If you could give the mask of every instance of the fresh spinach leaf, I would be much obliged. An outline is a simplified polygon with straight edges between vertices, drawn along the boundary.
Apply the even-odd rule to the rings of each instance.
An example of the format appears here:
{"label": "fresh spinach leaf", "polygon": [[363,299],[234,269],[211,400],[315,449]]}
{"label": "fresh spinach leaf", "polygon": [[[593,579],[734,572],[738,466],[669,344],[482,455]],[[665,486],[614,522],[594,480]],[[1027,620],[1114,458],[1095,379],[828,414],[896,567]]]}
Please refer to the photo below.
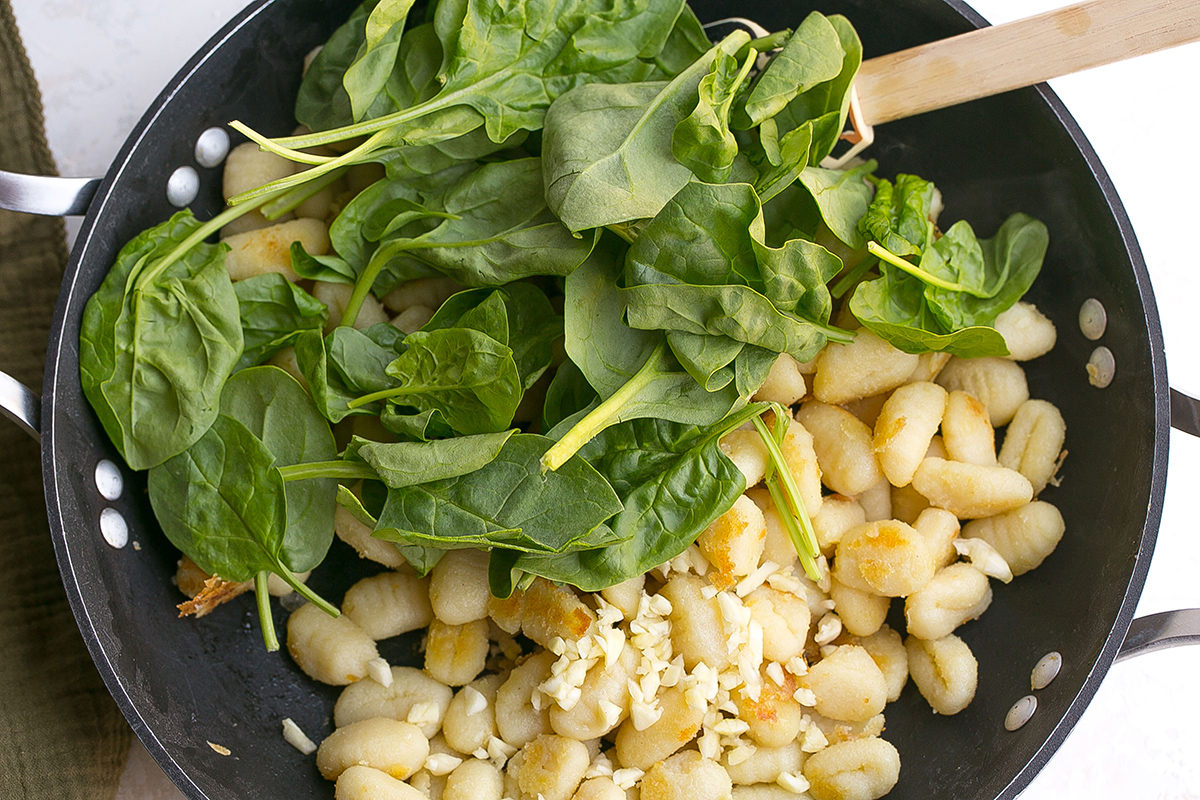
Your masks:
{"label": "fresh spinach leaf", "polygon": [[978,326],[950,331],[938,321],[925,301],[924,293],[925,285],[918,279],[890,265],[881,264],[881,277],[859,284],[850,300],[850,312],[867,328],[902,351],[917,354],[931,351],[946,352],[963,357],[1006,356],[1008,351],[1002,335],[992,327]]}
{"label": "fresh spinach leaf", "polygon": [[354,284],[357,272],[346,260],[335,254],[314,255],[307,253],[302,243],[297,241],[291,244],[291,262],[293,270],[302,279],[336,283]]}
{"label": "fresh spinach leaf", "polygon": [[661,50],[652,58],[656,68],[655,74],[646,76],[645,80],[671,80],[690,66],[711,48],[712,43],[702,24],[690,6],[685,3]]}
{"label": "fresh spinach leaf", "polygon": [[342,82],[350,101],[354,121],[371,116],[371,111],[382,99],[384,114],[393,109],[391,99],[385,94],[385,88],[395,68],[406,21],[414,0],[379,0],[371,11],[365,23],[363,41],[359,48],[354,61],[347,67]]}
{"label": "fresh spinach leaf", "polygon": [[559,553],[572,548],[623,507],[607,481],[582,459],[572,459],[556,472],[543,474],[539,460],[552,444],[550,439],[532,434],[514,434],[506,441],[496,458],[478,470],[460,476],[390,490],[374,536],[388,540],[451,549],[499,546],[522,550]]}
{"label": "fresh spinach leaf", "polygon": [[[944,326],[951,330],[980,325],[992,325],[998,315],[1012,306],[1029,290],[1040,271],[1048,245],[1048,231],[1043,223],[1024,214],[1014,214],[1005,220],[993,238],[979,241],[973,249],[969,245],[975,238],[968,223],[960,220],[936,243],[932,251],[958,274],[958,283],[968,283],[975,291],[951,291],[932,284],[925,287],[925,298],[934,314]],[[978,278],[967,271],[978,268]],[[929,261],[928,257],[921,260],[922,268]],[[943,241],[952,243],[943,249]]]}
{"label": "fresh spinach leaf", "polygon": [[745,488],[745,480],[740,471],[718,446],[721,435],[763,410],[752,406],[709,428],[651,419],[637,419],[605,429],[578,453],[609,481],[624,506],[608,523],[620,543],[563,554],[524,553],[493,555],[492,590],[502,596],[525,573],[577,586],[585,591],[598,591],[645,572],[683,552],[710,523],[728,509]]}
{"label": "fresh spinach leaf", "polygon": [[796,97],[836,78],[842,70],[845,55],[838,32],[829,18],[815,11],[809,14],[771,61],[755,82],[735,119],[736,126],[743,130],[752,128],[773,117],[786,107]]}
{"label": "fresh spinach leaf", "polygon": [[326,307],[302,289],[288,281],[279,273],[265,273],[234,283],[233,287],[238,300],[239,312],[243,334],[243,351],[235,369],[242,369],[260,364],[280,349],[290,346],[302,330],[322,329],[328,316]]}
{"label": "fresh spinach leaf", "polygon": [[379,404],[350,407],[350,402],[356,399],[366,390],[348,385],[340,372],[333,369],[328,356],[325,337],[320,330],[303,331],[296,339],[294,346],[298,365],[307,382],[310,393],[322,415],[331,422],[336,423],[351,415],[358,414],[378,414],[381,410]]}
{"label": "fresh spinach leaf", "polygon": [[876,162],[872,160],[847,170],[831,170],[818,167],[807,167],[799,173],[799,184],[812,199],[821,219],[838,240],[855,250],[861,250],[866,246],[857,224],[866,215],[874,194],[872,186],[866,179],[877,167]]}
{"label": "fresh spinach leaf", "polygon": [[371,335],[377,331],[386,334],[382,329],[386,327],[393,333],[400,334],[392,326],[382,323],[363,331],[343,326],[336,327],[326,338],[325,343],[329,366],[349,390],[360,393],[378,392],[396,386],[395,381],[387,376],[386,369],[404,349],[402,338],[389,337],[381,341]]}
{"label": "fresh spinach leaf", "polygon": [[509,428],[523,392],[511,349],[486,333],[466,327],[431,331],[418,331],[405,338],[407,350],[387,367],[386,374],[395,381],[395,387],[359,398],[349,403],[352,409],[380,400],[414,408],[419,412],[436,410],[451,428],[461,434],[493,433]]}
{"label": "fresh spinach leaf", "polygon": [[749,35],[740,30],[727,37],[669,83],[613,84],[587,84],[560,96],[546,115],[542,157],[545,174],[545,195],[551,209],[574,232],[653,216],[691,179],[692,171],[677,161],[671,149],[674,132],[696,106],[698,87],[720,52],[731,56],[749,41]]}
{"label": "fresh spinach leaf", "polygon": [[861,64],[863,54],[862,43],[850,22],[840,15],[830,15],[826,19],[837,33],[844,56],[837,76],[800,93],[773,117],[782,131],[789,131],[809,122],[812,126],[812,147],[809,162],[816,164],[831,153],[843,130],[848,116],[851,86]]}
{"label": "fresh spinach leaf", "polygon": [[544,465],[553,470],[599,432],[617,422],[644,417],[654,417],[687,424],[710,425],[748,403],[749,393],[741,394],[734,382],[717,391],[708,392],[688,373],[670,351],[662,331],[645,331],[628,327],[622,319],[625,309],[618,283],[624,249],[614,237],[604,237],[593,256],[566,279],[565,346],[568,354],[603,401],[562,434]]}
{"label": "fresh spinach leaf", "polygon": [[[916,265],[882,249],[881,278],[860,284],[851,300],[850,311],[867,327],[905,352],[947,351],[963,357],[1008,355],[1007,347],[1001,335],[992,326],[996,317],[1022,297],[1038,274],[1049,242],[1045,225],[1020,213],[1007,219],[994,238],[977,242],[968,224],[956,223],[945,235],[927,247]],[[967,289],[990,296],[981,297]]]}
{"label": "fresh spinach leaf", "polygon": [[759,143],[763,151],[762,158],[758,159],[759,172],[752,184],[764,205],[794,184],[808,163],[812,142],[812,125],[807,123],[779,137],[777,127],[773,119],[767,119],[759,128]]}
{"label": "fresh spinach leaf", "polygon": [[484,164],[447,191],[441,203],[444,220],[433,229],[415,236],[400,236],[381,242],[360,278],[360,286],[373,285],[376,277],[386,269],[392,283],[432,274],[448,275],[466,286],[497,286],[534,275],[567,275],[585,259],[594,245],[595,235],[576,237],[546,208],[540,164],[536,157]]}
{"label": "fresh spinach leaf", "polygon": [[354,122],[350,98],[343,85],[343,77],[349,67],[355,60],[364,41],[367,21],[378,0],[367,0],[354,10],[347,21],[334,31],[313,60],[302,79],[295,106],[296,120],[316,131],[333,129]]}
{"label": "fresh spinach leaf", "polygon": [[552,363],[554,342],[563,336],[563,317],[555,312],[546,294],[532,283],[517,281],[496,289],[477,289],[461,292],[447,299],[422,330],[428,331],[457,326],[463,315],[483,302],[495,293],[502,297],[508,324],[507,344],[512,350],[523,389],[528,390]]}
{"label": "fresh spinach leaf", "polygon": [[364,461],[372,467],[386,485],[392,488],[400,488],[461,476],[480,469],[495,459],[503,446],[514,433],[515,429],[499,433],[456,437],[443,440],[424,442],[379,443],[356,438],[347,449],[347,456]]}
{"label": "fresh spinach leaf", "polygon": [[[276,367],[264,366],[240,371],[227,382],[221,397],[221,413],[240,422],[263,443],[272,456],[277,467],[335,460],[337,450],[329,423],[322,417],[308,393],[291,375]],[[286,522],[282,546],[287,565],[293,572],[304,572],[317,566],[324,558],[332,541],[337,482],[330,478],[286,482]]]}
{"label": "fresh spinach leaf", "polygon": [[885,179],[869,178],[876,188],[875,195],[858,227],[863,237],[877,242],[897,256],[921,255],[933,243],[935,228],[934,222],[941,207],[940,194],[932,183],[914,175],[899,174],[894,183]]}
{"label": "fresh spinach leaf", "polygon": [[799,239],[786,242],[781,248],[770,248],[763,242],[764,225],[760,202],[752,187],[744,184],[708,184],[692,182],[672,200],[633,243],[626,260],[625,283],[626,317],[631,327],[724,337],[778,353],[787,352],[800,361],[810,360],[824,345],[828,336],[840,337],[840,333],[826,325],[832,305],[825,283],[841,269],[841,261],[818,245]]}
{"label": "fresh spinach leaf", "polygon": [[240,422],[220,414],[207,431],[188,450],[151,469],[148,480],[149,495],[155,514],[169,540],[205,571],[234,582],[250,581],[259,571],[266,570],[282,575],[288,570],[284,536],[287,514],[284,484],[268,448]]}
{"label": "fresh spinach leaf", "polygon": [[433,439],[448,438],[455,435],[440,411],[433,409],[418,412],[413,408],[387,404],[380,415],[381,422],[386,429],[405,441],[428,441]]}
{"label": "fresh spinach leaf", "polygon": [[547,389],[542,411],[542,431],[549,433],[562,421],[594,405],[598,400],[598,396],[578,366],[568,359],[558,366]]}
{"label": "fresh spinach leaf", "polygon": [[676,125],[672,139],[672,153],[678,162],[689,169],[701,180],[712,183],[724,182],[729,179],[735,158],[739,151],[738,144],[729,126],[729,119],[731,107],[757,58],[757,52],[751,48],[740,66],[734,54],[718,49],[711,63],[708,74],[701,78],[697,88],[698,101],[690,114]]}
{"label": "fresh spinach leaf", "polygon": [[237,297],[224,265],[225,245],[198,244],[173,261],[162,260],[202,226],[189,211],[180,211],[169,220],[140,234],[122,249],[112,269],[84,309],[80,339],[80,371],[83,390],[109,436],[131,468],[142,471],[181,453],[198,440],[217,416],[221,389],[241,356],[243,340]]}

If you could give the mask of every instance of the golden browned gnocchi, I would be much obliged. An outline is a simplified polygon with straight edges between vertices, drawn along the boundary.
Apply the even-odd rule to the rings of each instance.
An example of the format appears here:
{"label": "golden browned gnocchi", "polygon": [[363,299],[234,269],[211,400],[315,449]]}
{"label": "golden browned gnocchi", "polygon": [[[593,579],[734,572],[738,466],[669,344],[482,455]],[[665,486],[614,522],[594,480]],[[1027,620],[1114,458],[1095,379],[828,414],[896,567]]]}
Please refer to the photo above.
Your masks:
{"label": "golden browned gnocchi", "polygon": [[641,786],[641,800],[721,800],[731,795],[732,783],[727,772],[716,762],[706,758],[696,751],[683,751],[656,764],[646,773]]}

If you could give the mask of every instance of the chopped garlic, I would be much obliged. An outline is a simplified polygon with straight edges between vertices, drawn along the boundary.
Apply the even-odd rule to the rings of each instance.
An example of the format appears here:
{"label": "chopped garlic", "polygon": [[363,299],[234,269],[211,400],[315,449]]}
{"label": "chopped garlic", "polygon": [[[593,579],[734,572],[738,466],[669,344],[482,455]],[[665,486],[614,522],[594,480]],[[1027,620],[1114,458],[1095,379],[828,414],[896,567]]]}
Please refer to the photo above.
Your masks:
{"label": "chopped garlic", "polygon": [[785,668],[790,674],[798,677],[806,675],[808,671],[808,666],[802,655],[798,655],[786,661]]}
{"label": "chopped garlic", "polygon": [[741,744],[728,751],[726,756],[728,764],[733,766],[744,762],[754,755],[757,749],[754,745],[748,744]]}
{"label": "chopped garlic", "polygon": [[434,753],[429,755],[424,763],[424,769],[434,776],[443,776],[448,774],[461,764],[464,759],[447,753]]}
{"label": "chopped garlic", "polygon": [[809,781],[800,774],[786,772],[782,772],[776,779],[777,784],[788,791],[797,794],[807,792],[810,787]]}
{"label": "chopped garlic", "polygon": [[770,662],[766,669],[767,674],[777,686],[781,686],[785,683],[786,677],[783,667],[777,662]]}
{"label": "chopped garlic", "polygon": [[584,775],[584,779],[600,777],[611,777],[614,773],[612,762],[605,753],[601,752],[595,758]]}
{"label": "chopped garlic", "polygon": [[840,618],[834,612],[828,612],[822,617],[818,623],[817,630],[813,638],[815,643],[819,645],[824,645],[828,644],[834,640],[841,634],[843,626]]}
{"label": "chopped garlic", "polygon": [[472,686],[468,686],[463,689],[463,693],[465,697],[465,710],[467,716],[473,716],[483,711],[487,708],[488,704],[486,697]]}
{"label": "chopped garlic", "polygon": [[284,739],[304,755],[310,755],[318,749],[316,745],[291,718],[285,718],[282,722],[282,729]]}
{"label": "chopped garlic", "polygon": [[735,590],[738,597],[745,597],[760,587],[770,576],[778,571],[779,567],[777,564],[768,560],[744,578],[736,585]]}
{"label": "chopped garlic", "polygon": [[439,706],[435,703],[426,701],[416,703],[410,708],[405,721],[419,727],[436,724],[440,721],[441,716]]}
{"label": "chopped garlic", "polygon": [[645,772],[643,770],[635,768],[622,768],[614,771],[612,775],[612,779],[620,788],[628,790],[632,788],[640,778],[644,776]]}
{"label": "chopped garlic", "polygon": [[807,723],[801,744],[801,750],[806,753],[813,753],[818,752],[826,748],[829,744],[827,739],[819,727],[812,721],[810,717],[805,716],[803,720]]}
{"label": "chopped garlic", "polygon": [[392,686],[393,680],[393,676],[389,665],[387,661],[381,657],[376,657],[367,662],[367,670],[370,677],[385,688]]}
{"label": "chopped garlic", "polygon": [[603,716],[606,726],[611,729],[616,726],[620,718],[622,711],[621,707],[607,699],[604,699],[599,702],[599,709]]}
{"label": "chopped garlic", "polygon": [[726,718],[721,720],[711,727],[717,733],[726,736],[737,736],[749,730],[749,724],[743,720]]}
{"label": "chopped garlic", "polygon": [[989,543],[983,539],[973,538],[956,538],[952,541],[956,551],[984,574],[997,579],[1004,583],[1009,583],[1013,578],[1013,574],[1009,565],[1002,555]]}
{"label": "chopped garlic", "polygon": [[499,767],[502,767],[519,749],[495,736],[491,736],[488,740],[486,747],[488,758]]}

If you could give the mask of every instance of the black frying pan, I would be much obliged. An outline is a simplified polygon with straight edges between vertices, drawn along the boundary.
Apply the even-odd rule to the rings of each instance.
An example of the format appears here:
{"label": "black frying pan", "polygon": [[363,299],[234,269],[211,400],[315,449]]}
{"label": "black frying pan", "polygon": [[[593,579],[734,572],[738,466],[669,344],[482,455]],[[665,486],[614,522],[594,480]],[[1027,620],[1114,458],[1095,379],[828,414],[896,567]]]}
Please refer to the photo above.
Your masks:
{"label": "black frying pan", "polygon": [[[935,181],[945,194],[948,218],[965,218],[986,232],[1016,209],[1038,216],[1050,227],[1052,243],[1032,300],[1059,325],[1056,351],[1026,366],[1034,394],[1056,403],[1068,421],[1067,482],[1045,494],[1067,520],[1067,536],[1042,567],[1008,586],[997,585],[989,613],[960,631],[980,662],[980,690],[968,710],[950,718],[934,717],[912,686],[887,711],[888,738],[902,753],[901,779],[890,798],[1012,798],[1024,788],[1062,742],[1119,652],[1132,653],[1200,636],[1200,612],[1179,612],[1130,624],[1149,564],[1161,515],[1170,420],[1200,436],[1199,405],[1168,390],[1160,327],[1148,277],[1128,219],[1092,149],[1056,97],[1042,86],[883,126],[871,153],[885,174],[915,172]],[[138,124],[94,197],[66,273],[52,329],[40,416],[34,397],[0,381],[8,412],[41,430],[48,516],[68,596],[96,664],[125,715],[152,755],[190,798],[218,800],[275,797],[328,799],[333,789],[280,735],[280,719],[290,716],[317,740],[331,731],[330,710],[338,690],[309,681],[284,655],[264,652],[251,599],[244,597],[201,621],[176,619],[177,590],[170,584],[178,555],[160,533],[147,501],[143,476],[127,473],[120,498],[105,499],[94,480],[99,461],[121,462],[80,393],[77,340],[82,311],[124,241],[172,213],[163,188],[174,167],[192,162],[194,140],[204,129],[238,118],[271,135],[293,128],[292,108],[303,54],[324,40],[354,5],[349,0],[260,0],[237,17],[188,63]],[[957,0],[824,0],[792,6],[760,0],[737,4],[700,0],[693,5],[703,20],[745,15],[772,29],[798,24],[811,7],[848,16],[858,28],[869,57],[969,30],[984,21]],[[1116,356],[1116,381],[1103,392],[1087,385],[1082,368],[1093,348],[1074,325],[1082,300],[1095,296],[1107,307],[1109,323],[1103,342]],[[1063,672],[1040,696],[1039,712],[1017,734],[1004,731],[1003,718],[1014,701],[1028,693],[1029,669],[1051,649],[1064,654]],[[328,561],[311,580],[318,593],[335,599],[370,567],[337,542]],[[211,215],[221,207],[218,169],[201,170],[197,215]],[[101,516],[119,514],[139,548],[113,549],[100,534]],[[414,659],[416,639],[410,635],[380,647],[392,664]],[[276,606],[276,625],[283,626],[286,614]]]}

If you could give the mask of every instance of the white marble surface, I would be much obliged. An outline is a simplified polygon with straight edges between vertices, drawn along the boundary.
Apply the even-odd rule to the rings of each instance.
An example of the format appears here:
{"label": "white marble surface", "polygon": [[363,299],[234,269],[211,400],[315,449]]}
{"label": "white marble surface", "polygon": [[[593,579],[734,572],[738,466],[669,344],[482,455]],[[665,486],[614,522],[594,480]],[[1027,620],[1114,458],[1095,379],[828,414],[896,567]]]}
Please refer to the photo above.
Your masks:
{"label": "white marble surface", "polygon": [[[1200,73],[1200,44],[1051,81],[1082,126],[1104,162],[1130,214],[1156,286],[1173,385],[1200,397],[1200,352],[1195,331],[1195,304],[1200,298],[1200,258],[1193,243],[1196,229],[1192,163],[1200,145],[1200,106],[1194,102],[1194,84]],[[63,175],[101,175],[135,121],[185,59],[243,5],[242,0],[11,0],[45,98],[48,137]],[[1069,740],[1023,795],[1024,800],[1091,800],[1095,798],[1200,798],[1200,647],[1156,654],[1115,666]],[[1174,432],[1171,439],[1171,465],[1161,537],[1139,608],[1141,614],[1200,605],[1200,536],[1196,535],[1200,518],[1200,441]],[[181,796],[165,781],[145,752],[136,748],[121,786],[119,800],[173,800]],[[975,7],[992,22],[1004,22],[1067,4],[1056,0],[977,0]]]}

